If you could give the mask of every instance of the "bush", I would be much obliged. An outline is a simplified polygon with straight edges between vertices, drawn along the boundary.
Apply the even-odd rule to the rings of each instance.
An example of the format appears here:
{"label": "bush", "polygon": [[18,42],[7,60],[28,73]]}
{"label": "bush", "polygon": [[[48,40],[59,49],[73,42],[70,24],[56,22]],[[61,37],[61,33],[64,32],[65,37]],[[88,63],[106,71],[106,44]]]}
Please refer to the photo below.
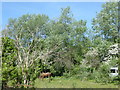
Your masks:
{"label": "bush", "polygon": [[65,72],[64,74],[63,72],[63,76],[66,78],[68,78],[72,76],[70,73]]}
{"label": "bush", "polygon": [[82,67],[78,66],[76,66],[71,70],[70,74],[71,73],[70,75],[73,75],[76,79],[85,80],[86,80],[89,75],[89,71],[88,68],[81,66]]}
{"label": "bush", "polygon": [[7,86],[15,86],[17,82],[16,80],[10,80],[9,82],[8,80]]}
{"label": "bush", "polygon": [[109,72],[110,66],[105,64],[104,64],[102,65],[98,68],[99,69],[92,71],[94,72],[90,74],[88,78],[90,79],[94,79],[96,82],[103,83],[108,83],[112,82],[113,79],[110,77],[109,76]]}

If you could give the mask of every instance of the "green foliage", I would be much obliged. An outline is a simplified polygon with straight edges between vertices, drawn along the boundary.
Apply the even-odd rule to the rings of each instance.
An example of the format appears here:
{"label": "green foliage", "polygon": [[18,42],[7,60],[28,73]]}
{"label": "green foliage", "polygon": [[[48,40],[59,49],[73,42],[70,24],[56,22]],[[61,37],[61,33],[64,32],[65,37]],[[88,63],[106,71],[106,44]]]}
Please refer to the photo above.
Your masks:
{"label": "green foliage", "polygon": [[87,67],[81,66],[77,66],[77,68],[73,70],[74,72],[72,73],[76,72],[76,74],[74,74],[75,78],[82,80],[87,80],[88,76],[90,72]]}
{"label": "green foliage", "polygon": [[[56,20],[51,21],[48,25],[48,30],[45,32],[50,32],[46,34],[47,36],[46,40],[45,38],[46,44],[48,49],[55,48],[56,48],[53,52],[48,60],[51,60],[52,64],[53,62],[54,70],[62,70],[62,72],[64,72],[64,68],[63,71],[61,68],[65,67],[65,70],[70,70],[72,66],[72,65],[76,64],[80,64],[80,63],[82,60],[83,55],[86,51],[89,45],[90,44],[86,42],[90,40],[83,34],[85,33],[87,29],[86,25],[86,21],[81,20],[77,21],[74,19],[69,7],[62,9],[61,16]],[[59,63],[59,65],[56,64]],[[59,69],[56,68],[60,67],[59,68]]]}
{"label": "green foliage", "polygon": [[[22,76],[21,78],[22,82],[20,82],[25,84],[27,83],[28,85],[31,77],[31,80],[33,80],[38,77],[38,73],[40,73],[40,71],[38,71],[41,67],[40,68],[38,64],[36,64],[36,60],[38,63],[38,61],[41,57],[39,56],[41,56],[41,52],[44,48],[45,47],[44,44],[44,40],[42,36],[42,35],[46,34],[44,32],[46,23],[47,23],[49,19],[48,18],[46,15],[42,15],[38,14],[39,15],[32,14],[34,15],[32,15],[28,14],[24,15],[18,18],[13,19],[9,19],[9,24],[8,22],[7,28],[6,30],[7,34],[3,32],[3,36],[6,36],[11,38],[14,39],[15,43],[14,41],[14,47],[17,48],[17,55],[19,56],[16,56],[17,60],[16,58],[17,63],[16,64],[19,69],[21,69],[21,76]],[[38,67],[36,67],[32,64],[38,65]],[[31,76],[32,74],[33,76],[33,77]],[[31,75],[29,74],[32,73]],[[13,58],[12,56],[11,58]]]}
{"label": "green foliage", "polygon": [[[2,56],[3,64],[2,62],[3,69],[2,71],[3,77],[2,79],[4,84],[8,84],[10,86],[14,86],[14,84],[19,83],[30,84],[33,80],[32,84],[38,78],[41,72],[45,71],[50,70],[50,72],[57,76],[63,75],[64,77],[68,78],[73,76],[78,79],[84,80],[91,79],[95,79],[97,83],[98,82],[102,82],[107,83],[112,81],[113,80],[109,78],[109,68],[119,62],[114,57],[112,61],[111,59],[110,65],[105,65],[101,63],[104,57],[108,52],[110,45],[111,45],[118,41],[118,37],[117,26],[118,22],[117,11],[118,8],[117,3],[114,2],[108,3],[103,4],[103,8],[100,13],[97,14],[96,18],[93,19],[93,28],[95,32],[92,32],[96,35],[92,36],[88,36],[91,35],[86,32],[90,32],[86,25],[88,21],[82,20],[75,20],[72,13],[70,9],[70,7],[64,8],[62,8],[61,13],[61,14],[58,18],[54,20],[50,20],[48,16],[44,15],[28,14],[22,16],[18,18],[10,19],[6,29],[2,31],[3,33],[2,37],[3,36],[8,36],[2,38],[3,46],[2,52]],[[75,87],[75,83],[73,83],[72,86]]]}
{"label": "green foliage", "polygon": [[28,73],[28,80],[33,81],[37,78],[39,78],[40,74],[44,69],[44,65],[42,64],[41,60],[38,60],[29,68]]}
{"label": "green foliage", "polygon": [[65,72],[64,74],[63,72],[63,76],[66,78],[70,78],[72,76],[71,73]]}
{"label": "green foliage", "polygon": [[102,11],[101,9],[100,13],[97,14],[96,18],[93,19],[93,28],[96,32],[97,34],[96,36],[100,37],[99,36],[108,41],[116,43],[116,41],[117,43],[119,38],[118,29],[118,22],[120,21],[118,17],[118,5],[119,7],[118,2],[106,2],[106,3],[102,5]]}
{"label": "green foliage", "polygon": [[108,83],[112,82],[112,80],[109,76],[110,69],[110,65],[105,64],[101,64],[99,68],[97,70],[93,70],[93,73],[90,74],[88,78],[90,79],[94,79],[96,82],[101,83]]}
{"label": "green foliage", "polygon": [[99,56],[99,60],[102,61],[104,57],[108,54],[108,51],[110,47],[110,45],[114,44],[108,41],[104,40],[103,41],[101,37],[99,37],[94,40],[94,45],[93,46],[97,48]]}
{"label": "green foliage", "polygon": [[3,85],[6,85],[9,80],[11,80],[15,83],[16,83],[17,73],[18,75],[17,66],[17,61],[16,63],[17,59],[17,50],[14,44],[14,40],[11,39],[7,37],[2,37],[2,81]]}
{"label": "green foliage", "polygon": [[111,67],[114,66],[118,65],[118,62],[119,60],[115,58],[112,58],[109,63],[109,64]]}
{"label": "green foliage", "polygon": [[15,80],[9,80],[7,84],[8,86],[12,86],[11,87],[16,85],[17,81]]}

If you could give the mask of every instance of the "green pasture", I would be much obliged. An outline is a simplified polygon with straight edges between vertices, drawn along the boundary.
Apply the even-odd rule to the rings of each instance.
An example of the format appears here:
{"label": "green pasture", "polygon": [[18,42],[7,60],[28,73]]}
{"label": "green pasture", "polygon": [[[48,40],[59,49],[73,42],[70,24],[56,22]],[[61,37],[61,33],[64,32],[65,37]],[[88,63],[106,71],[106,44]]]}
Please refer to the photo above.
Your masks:
{"label": "green pasture", "polygon": [[108,84],[96,83],[93,81],[82,81],[78,79],[70,78],[54,77],[56,78],[51,79],[53,80],[49,82],[49,80],[50,79],[46,78],[42,81],[41,79],[36,79],[34,87],[37,88],[118,88],[118,86],[113,84]]}

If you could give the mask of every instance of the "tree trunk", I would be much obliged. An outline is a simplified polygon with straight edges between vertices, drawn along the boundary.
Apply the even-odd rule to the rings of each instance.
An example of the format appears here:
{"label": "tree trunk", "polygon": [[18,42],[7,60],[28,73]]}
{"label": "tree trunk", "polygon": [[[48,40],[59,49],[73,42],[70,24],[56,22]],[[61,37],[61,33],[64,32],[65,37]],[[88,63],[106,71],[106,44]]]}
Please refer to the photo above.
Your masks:
{"label": "tree trunk", "polygon": [[27,82],[27,80],[26,75],[23,75],[24,83],[25,85]]}

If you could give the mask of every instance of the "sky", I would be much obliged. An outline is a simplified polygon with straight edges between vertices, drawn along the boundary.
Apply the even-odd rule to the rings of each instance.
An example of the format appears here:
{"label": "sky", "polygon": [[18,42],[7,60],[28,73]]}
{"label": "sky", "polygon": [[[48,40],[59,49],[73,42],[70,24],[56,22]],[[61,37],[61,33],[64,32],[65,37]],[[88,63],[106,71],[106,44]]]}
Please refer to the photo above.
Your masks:
{"label": "sky", "polygon": [[103,7],[101,7],[104,2],[3,2],[2,5],[2,29],[6,27],[4,26],[8,24],[8,19],[11,18],[17,18],[25,14],[43,14],[48,15],[50,19],[54,19],[59,17],[61,12],[61,8],[67,8],[65,7],[70,6],[71,10],[73,14],[73,17],[78,20],[87,20],[87,25],[90,29],[91,27],[91,22],[94,17],[96,17],[96,13],[99,13],[102,8]]}

